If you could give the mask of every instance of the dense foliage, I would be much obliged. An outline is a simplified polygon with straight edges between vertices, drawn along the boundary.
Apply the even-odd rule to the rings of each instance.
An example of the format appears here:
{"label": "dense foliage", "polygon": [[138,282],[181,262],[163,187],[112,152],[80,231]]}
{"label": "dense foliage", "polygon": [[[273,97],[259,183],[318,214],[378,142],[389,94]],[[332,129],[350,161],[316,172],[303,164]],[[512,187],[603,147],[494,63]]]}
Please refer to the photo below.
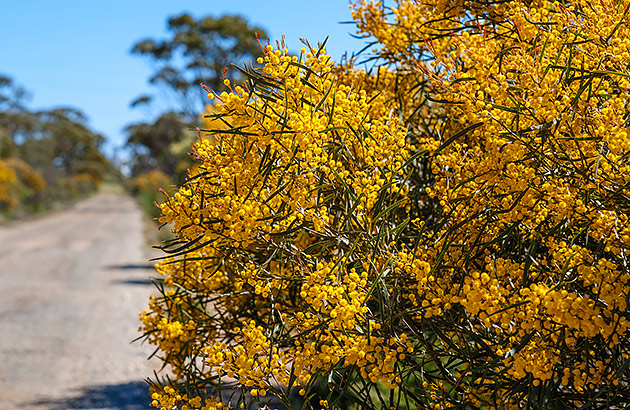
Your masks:
{"label": "dense foliage", "polygon": [[447,0],[437,2],[400,0],[392,4],[359,1],[352,8],[360,33],[373,40],[375,68],[370,72],[332,64],[323,47],[307,47],[292,57],[283,44],[263,47],[262,69],[249,66],[237,69],[247,79],[240,85],[225,81],[230,90],[216,97],[213,118],[223,124],[202,134],[192,150],[198,166],[178,192],[161,205],[163,222],[172,223],[177,239],[164,248],[170,255],[158,265],[160,292],[141,315],[143,333],[170,370],[172,378],[153,381],[153,405],[159,408],[216,409],[265,405],[314,408],[462,408],[512,409],[623,408],[630,403],[629,366],[630,223],[629,52],[630,43],[629,2],[614,0],[564,2]]}
{"label": "dense foliage", "polygon": [[112,166],[100,150],[105,138],[90,130],[87,125],[87,119],[81,112],[71,108],[58,108],[42,111],[30,111],[24,104],[27,93],[7,76],[0,76],[0,210],[17,215],[48,208],[57,203],[70,201],[94,191],[101,184],[107,173],[112,174]]}

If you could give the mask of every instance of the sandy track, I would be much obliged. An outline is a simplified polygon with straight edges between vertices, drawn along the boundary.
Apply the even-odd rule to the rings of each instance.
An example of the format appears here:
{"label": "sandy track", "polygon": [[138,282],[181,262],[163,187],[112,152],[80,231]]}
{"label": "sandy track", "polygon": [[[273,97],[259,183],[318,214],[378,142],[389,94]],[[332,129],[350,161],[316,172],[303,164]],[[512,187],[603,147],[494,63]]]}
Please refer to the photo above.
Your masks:
{"label": "sandy track", "polygon": [[101,194],[79,203],[68,211],[36,220],[16,223],[0,228],[0,409],[118,409],[131,410],[148,408],[148,385],[143,381],[157,364],[146,359],[152,350],[149,345],[129,342],[137,336],[138,312],[144,308],[153,289],[147,278],[154,275],[146,256],[141,213],[131,198],[113,194]]}

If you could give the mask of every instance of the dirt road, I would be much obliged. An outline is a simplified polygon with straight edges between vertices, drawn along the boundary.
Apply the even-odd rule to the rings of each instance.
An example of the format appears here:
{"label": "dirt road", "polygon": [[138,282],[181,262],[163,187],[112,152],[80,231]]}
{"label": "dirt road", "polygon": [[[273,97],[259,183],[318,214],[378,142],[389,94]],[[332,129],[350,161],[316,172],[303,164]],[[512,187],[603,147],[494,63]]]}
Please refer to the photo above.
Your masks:
{"label": "dirt road", "polygon": [[152,347],[139,342],[129,343],[137,336],[138,312],[145,308],[153,287],[147,279],[154,274],[147,259],[140,211],[131,198],[113,194],[101,194],[79,203],[68,211],[36,220],[16,223],[0,228],[0,409],[117,409],[132,410],[149,408],[148,385],[143,381],[157,364],[146,361]]}

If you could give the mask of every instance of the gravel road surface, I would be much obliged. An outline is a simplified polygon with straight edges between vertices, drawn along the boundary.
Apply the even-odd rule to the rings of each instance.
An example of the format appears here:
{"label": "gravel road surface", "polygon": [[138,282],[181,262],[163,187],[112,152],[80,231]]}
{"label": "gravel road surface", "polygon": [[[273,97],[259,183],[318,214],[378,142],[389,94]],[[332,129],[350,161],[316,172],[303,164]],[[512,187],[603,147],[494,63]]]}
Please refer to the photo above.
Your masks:
{"label": "gravel road surface", "polygon": [[0,228],[0,409],[115,409],[132,410],[149,408],[148,385],[142,380],[158,368],[158,363],[146,360],[152,351],[149,345],[131,341],[138,336],[138,312],[144,309],[153,290],[149,277],[154,276],[143,236],[142,215],[132,198],[114,194],[101,194],[78,203],[70,210],[40,219],[14,223]]}

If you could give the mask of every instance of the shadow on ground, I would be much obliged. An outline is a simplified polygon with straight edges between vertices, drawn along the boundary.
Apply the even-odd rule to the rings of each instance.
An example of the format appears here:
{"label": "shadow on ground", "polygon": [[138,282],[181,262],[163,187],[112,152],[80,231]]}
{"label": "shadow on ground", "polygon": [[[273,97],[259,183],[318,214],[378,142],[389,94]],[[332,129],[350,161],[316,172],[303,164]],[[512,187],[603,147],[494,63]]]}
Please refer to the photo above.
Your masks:
{"label": "shadow on ground", "polygon": [[[155,271],[155,268],[153,264],[127,264],[125,265],[110,265],[105,267],[106,269],[111,270],[150,270]],[[139,279],[134,278],[130,279],[120,279],[111,281],[114,283],[126,285],[153,285],[156,279],[152,279],[149,277],[145,278]]]}
{"label": "shadow on ground", "polygon": [[127,279],[125,280],[115,280],[111,282],[113,283],[125,285],[154,285],[154,281],[150,279]]}
{"label": "shadow on ground", "polygon": [[150,410],[150,404],[149,387],[146,382],[140,381],[109,385],[89,386],[77,390],[77,394],[66,398],[47,400],[41,400],[27,405],[34,405],[51,410],[103,409],[112,410]]}
{"label": "shadow on ground", "polygon": [[106,267],[107,269],[112,270],[144,270],[154,270],[156,265],[152,264],[126,264],[124,265],[110,265]]}

